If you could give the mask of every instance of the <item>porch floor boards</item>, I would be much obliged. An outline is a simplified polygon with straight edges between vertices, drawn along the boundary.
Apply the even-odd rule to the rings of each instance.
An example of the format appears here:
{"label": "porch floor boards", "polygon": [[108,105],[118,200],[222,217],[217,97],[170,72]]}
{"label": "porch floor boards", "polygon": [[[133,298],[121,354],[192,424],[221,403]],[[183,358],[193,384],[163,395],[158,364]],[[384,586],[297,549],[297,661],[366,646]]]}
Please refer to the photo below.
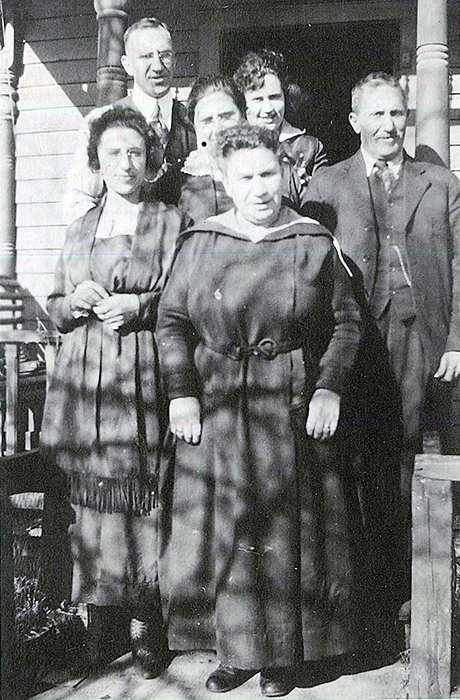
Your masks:
{"label": "porch floor boards", "polygon": [[[126,654],[110,664],[97,675],[90,676],[82,680],[74,679],[34,696],[33,700],[104,700],[203,700],[217,696],[205,690],[204,686],[207,676],[218,665],[213,652],[193,652],[177,655],[167,670],[157,679],[147,680],[141,678],[134,672],[130,654]],[[289,700],[401,700],[407,696],[408,666],[398,659],[394,664],[337,677],[333,675],[328,677],[335,679],[310,687],[295,688],[288,696]],[[262,699],[258,673],[240,687],[226,694],[229,700],[243,700]]]}

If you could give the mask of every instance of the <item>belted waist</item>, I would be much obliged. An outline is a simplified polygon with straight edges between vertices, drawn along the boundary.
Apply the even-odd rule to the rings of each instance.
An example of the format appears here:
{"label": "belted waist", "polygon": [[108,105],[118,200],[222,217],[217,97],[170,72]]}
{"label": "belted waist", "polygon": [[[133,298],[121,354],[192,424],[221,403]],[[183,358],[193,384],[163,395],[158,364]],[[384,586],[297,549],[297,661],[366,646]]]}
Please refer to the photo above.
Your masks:
{"label": "belted waist", "polygon": [[276,341],[270,338],[264,338],[255,345],[246,346],[235,344],[222,347],[218,347],[205,343],[206,346],[217,353],[225,355],[231,359],[236,361],[240,361],[251,356],[266,360],[272,360],[280,354],[287,353],[302,347],[302,343],[297,340],[290,341],[282,343]]}

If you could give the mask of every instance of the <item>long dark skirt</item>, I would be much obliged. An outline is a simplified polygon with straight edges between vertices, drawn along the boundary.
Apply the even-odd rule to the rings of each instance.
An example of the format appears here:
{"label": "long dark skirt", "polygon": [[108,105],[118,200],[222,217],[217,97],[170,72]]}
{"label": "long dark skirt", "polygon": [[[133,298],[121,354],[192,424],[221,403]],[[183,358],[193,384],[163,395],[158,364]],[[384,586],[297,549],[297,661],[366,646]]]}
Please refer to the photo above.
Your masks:
{"label": "long dark skirt", "polygon": [[337,442],[324,446],[307,437],[305,429],[306,408],[282,410],[279,402],[268,415],[263,399],[251,408],[251,420],[246,422],[241,415],[217,406],[205,416],[202,443],[196,447],[179,442],[175,463],[163,488],[162,543],[160,562],[160,586],[169,627],[169,648],[180,650],[215,648],[223,663],[250,669],[280,666],[346,653],[357,646],[364,610],[370,610],[367,545],[352,464],[346,464]]}

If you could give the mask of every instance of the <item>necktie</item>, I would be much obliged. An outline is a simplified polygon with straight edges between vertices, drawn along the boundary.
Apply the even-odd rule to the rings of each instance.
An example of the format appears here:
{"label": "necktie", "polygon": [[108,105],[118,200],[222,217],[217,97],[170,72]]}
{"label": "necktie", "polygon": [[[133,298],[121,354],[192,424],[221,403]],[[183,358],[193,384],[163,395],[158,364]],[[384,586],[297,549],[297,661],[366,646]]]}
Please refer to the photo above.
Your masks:
{"label": "necktie", "polygon": [[390,194],[397,180],[397,177],[394,173],[389,167],[387,161],[383,160],[377,160],[374,165],[374,169],[373,171],[378,179],[382,181],[385,190],[387,194]]}
{"label": "necktie", "polygon": [[150,119],[149,124],[160,142],[164,153],[168,140],[169,132],[162,118],[161,109],[158,101],[156,104],[156,108],[153,112]]}
{"label": "necktie", "polygon": [[148,123],[149,129],[151,136],[152,146],[150,156],[149,174],[147,180],[152,182],[160,176],[164,165],[164,157],[169,135],[168,130],[161,117],[161,110],[158,101],[154,110]]}

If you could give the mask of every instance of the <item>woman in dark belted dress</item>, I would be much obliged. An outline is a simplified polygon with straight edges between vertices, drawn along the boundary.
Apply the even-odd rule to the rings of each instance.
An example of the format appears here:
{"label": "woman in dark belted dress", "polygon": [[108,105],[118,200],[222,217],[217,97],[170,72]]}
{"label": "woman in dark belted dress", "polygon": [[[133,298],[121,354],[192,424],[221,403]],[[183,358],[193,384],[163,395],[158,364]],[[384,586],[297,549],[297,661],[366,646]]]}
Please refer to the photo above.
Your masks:
{"label": "woman in dark belted dress", "polygon": [[283,183],[276,133],[243,124],[221,133],[220,146],[225,185],[235,207],[191,229],[185,237],[160,304],[157,337],[161,365],[170,402],[170,430],[179,438],[173,470],[164,477],[160,582],[171,650],[216,649],[220,665],[208,678],[206,688],[216,693],[233,689],[259,670],[262,694],[271,697],[287,694],[296,684],[296,664],[342,654],[357,646],[363,612],[371,598],[366,569],[366,539],[352,470],[336,441],[341,422],[341,398],[361,340],[360,312],[351,292],[349,271],[327,229],[281,205]]}

